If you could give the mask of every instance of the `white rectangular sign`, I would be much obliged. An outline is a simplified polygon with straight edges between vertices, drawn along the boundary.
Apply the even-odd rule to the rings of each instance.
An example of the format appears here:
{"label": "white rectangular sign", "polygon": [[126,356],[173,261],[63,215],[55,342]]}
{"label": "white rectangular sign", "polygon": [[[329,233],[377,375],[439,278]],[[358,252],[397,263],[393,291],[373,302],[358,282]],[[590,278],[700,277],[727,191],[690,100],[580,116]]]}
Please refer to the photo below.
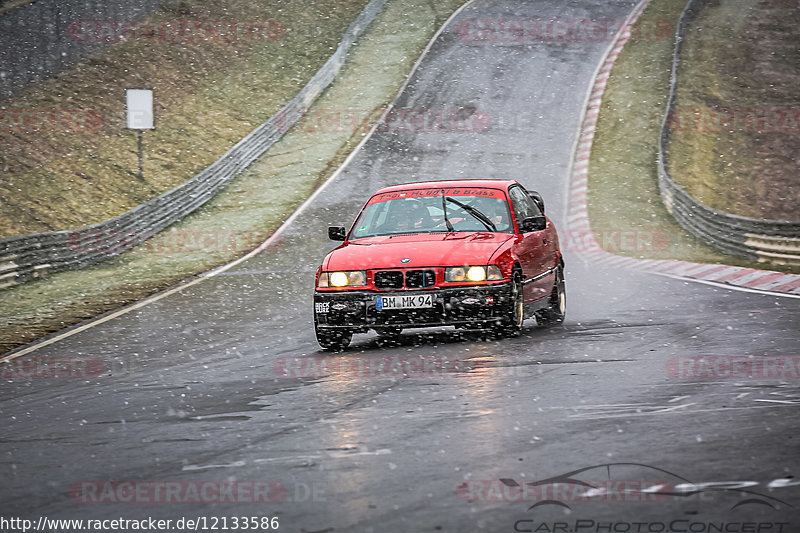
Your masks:
{"label": "white rectangular sign", "polygon": [[154,129],[153,102],[153,91],[150,89],[126,89],[127,128],[132,129]]}

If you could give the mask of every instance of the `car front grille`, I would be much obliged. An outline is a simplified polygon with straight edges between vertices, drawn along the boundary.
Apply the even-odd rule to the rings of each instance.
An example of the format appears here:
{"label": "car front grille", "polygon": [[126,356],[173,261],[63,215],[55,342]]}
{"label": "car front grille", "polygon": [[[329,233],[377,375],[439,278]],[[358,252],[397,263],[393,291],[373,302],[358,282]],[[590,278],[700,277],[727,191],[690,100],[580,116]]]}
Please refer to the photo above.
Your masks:
{"label": "car front grille", "polygon": [[375,287],[378,289],[402,289],[403,287],[404,276],[402,271],[380,271],[375,273],[374,280]]}
{"label": "car front grille", "polygon": [[381,290],[412,289],[434,287],[436,279],[435,271],[431,270],[410,270],[406,271],[377,271],[374,276],[374,283],[376,288]]}
{"label": "car front grille", "polygon": [[406,272],[406,288],[420,288],[431,287],[435,285],[435,272],[431,270],[411,270]]}

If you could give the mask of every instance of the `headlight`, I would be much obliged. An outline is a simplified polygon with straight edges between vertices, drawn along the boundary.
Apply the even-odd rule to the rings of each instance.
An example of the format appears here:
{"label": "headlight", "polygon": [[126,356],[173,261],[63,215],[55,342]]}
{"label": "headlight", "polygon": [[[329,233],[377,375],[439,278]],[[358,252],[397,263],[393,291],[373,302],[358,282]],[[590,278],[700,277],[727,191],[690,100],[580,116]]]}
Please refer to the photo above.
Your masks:
{"label": "headlight", "polygon": [[488,267],[480,265],[472,266],[450,267],[445,269],[445,282],[467,282],[469,281],[476,282],[488,280],[502,280],[503,278],[501,271],[496,265],[489,265]]}
{"label": "headlight", "polygon": [[366,271],[338,271],[336,272],[330,272],[321,273],[319,278],[318,285],[320,287],[334,287],[357,286],[366,286]]}
{"label": "headlight", "polygon": [[330,284],[335,287],[340,287],[347,286],[349,282],[349,278],[345,272],[334,272],[330,274]]}
{"label": "headlight", "polygon": [[466,267],[450,267],[445,269],[445,282],[461,282],[466,281]]}
{"label": "headlight", "polygon": [[466,276],[468,280],[477,282],[478,281],[484,281],[486,278],[486,268],[482,266],[471,266],[467,271]]}

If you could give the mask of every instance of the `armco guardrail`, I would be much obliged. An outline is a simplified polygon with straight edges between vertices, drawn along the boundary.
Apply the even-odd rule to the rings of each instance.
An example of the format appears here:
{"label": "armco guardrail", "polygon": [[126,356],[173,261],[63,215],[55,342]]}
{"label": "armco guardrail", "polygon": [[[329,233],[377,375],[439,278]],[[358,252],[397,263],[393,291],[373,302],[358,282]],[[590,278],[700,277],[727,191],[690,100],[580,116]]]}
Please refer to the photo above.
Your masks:
{"label": "armco guardrail", "polygon": [[784,264],[800,264],[800,222],[791,221],[754,219],[722,212],[703,205],[673,180],[668,171],[668,156],[667,147],[670,133],[669,122],[676,103],[677,73],[682,43],[686,30],[708,0],[690,0],[681,15],[677,27],[668,105],[662,125],[659,143],[658,171],[661,196],[668,211],[684,228],[725,253],[746,257],[752,260]]}
{"label": "armco guardrail", "polygon": [[281,110],[250,133],[216,161],[185,183],[112,219],[76,230],[31,234],[0,239],[0,288],[24,282],[51,272],[79,269],[119,254],[144,241],[201,206],[218,192],[232,179],[280,138],[286,130],[298,120],[311,104],[333,80],[345,61],[346,53],[388,0],[371,0],[349,27],[334,54],[297,95]]}

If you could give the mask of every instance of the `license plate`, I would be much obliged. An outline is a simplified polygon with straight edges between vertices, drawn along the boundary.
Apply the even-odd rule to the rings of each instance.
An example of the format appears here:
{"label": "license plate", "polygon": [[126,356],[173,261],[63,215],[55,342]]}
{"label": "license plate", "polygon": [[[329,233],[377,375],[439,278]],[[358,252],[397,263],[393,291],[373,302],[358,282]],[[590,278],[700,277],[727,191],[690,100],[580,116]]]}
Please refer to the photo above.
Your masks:
{"label": "license plate", "polygon": [[433,304],[432,295],[426,295],[391,296],[378,296],[376,302],[376,307],[378,310],[399,309],[432,308]]}

